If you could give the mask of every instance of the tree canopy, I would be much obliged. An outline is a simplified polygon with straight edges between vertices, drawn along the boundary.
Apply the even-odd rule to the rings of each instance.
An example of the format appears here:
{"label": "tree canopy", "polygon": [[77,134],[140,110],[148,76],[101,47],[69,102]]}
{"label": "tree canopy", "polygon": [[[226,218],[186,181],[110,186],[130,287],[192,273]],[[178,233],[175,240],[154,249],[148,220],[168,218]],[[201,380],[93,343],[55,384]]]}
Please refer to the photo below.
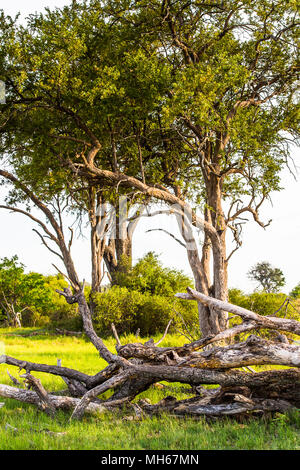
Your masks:
{"label": "tree canopy", "polygon": [[273,267],[269,262],[260,262],[253,266],[250,270],[248,274],[249,278],[258,282],[261,287],[268,293],[274,292],[278,292],[280,288],[284,286],[286,281],[282,271],[278,268]]}

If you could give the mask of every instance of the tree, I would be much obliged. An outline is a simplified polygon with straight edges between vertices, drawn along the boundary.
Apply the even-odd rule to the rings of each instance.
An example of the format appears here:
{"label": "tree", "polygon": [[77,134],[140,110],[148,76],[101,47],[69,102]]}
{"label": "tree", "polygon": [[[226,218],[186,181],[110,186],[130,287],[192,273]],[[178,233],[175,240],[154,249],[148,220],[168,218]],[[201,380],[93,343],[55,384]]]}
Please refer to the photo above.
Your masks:
{"label": "tree", "polygon": [[[187,252],[197,287],[201,292],[212,293],[218,298],[227,299],[227,271],[229,258],[241,244],[240,234],[245,215],[250,214],[261,227],[268,226],[259,217],[259,209],[272,191],[280,189],[278,175],[289,156],[288,141],[298,136],[295,97],[297,87],[295,31],[297,27],[296,12],[294,2],[267,2],[250,6],[248,2],[225,2],[217,8],[210,4],[153,1],[139,4],[134,10],[124,7],[120,15],[120,2],[110,2],[108,10],[115,20],[130,26],[137,32],[139,41],[147,52],[153,50],[147,41],[149,37],[152,44],[159,44],[155,51],[155,63],[164,64],[169,72],[168,90],[156,111],[160,125],[162,148],[171,136],[177,135],[182,157],[177,160],[180,171],[183,159],[187,159],[191,167],[197,167],[202,175],[196,174],[202,186],[201,191],[190,191],[184,195],[180,192],[184,178],[181,171],[167,172],[163,188],[147,179],[142,181],[129,171],[120,175],[106,170],[95,161],[74,165],[78,171],[94,174],[95,180],[105,178],[130,186],[177,207],[179,222],[187,247]],[[226,326],[226,314],[213,312],[199,304],[199,318],[202,332],[217,331]],[[188,224],[197,224],[205,232],[202,255],[198,251],[194,234]],[[229,255],[226,249],[226,235],[230,228],[237,246]],[[196,219],[192,206],[202,201],[204,220]],[[226,215],[224,208],[224,201],[230,207]],[[210,275],[210,258],[213,263],[213,273]],[[154,161],[161,167],[161,158]]]}
{"label": "tree", "polygon": [[[290,319],[265,316],[227,303],[227,276],[226,229],[231,226],[238,242],[238,217],[248,212],[260,223],[257,210],[273,188],[278,190],[278,172],[287,153],[278,151],[285,142],[285,132],[296,132],[296,61],[295,56],[296,26],[294,2],[271,2],[227,1],[220,4],[211,3],[155,1],[135,3],[111,0],[101,3],[94,1],[73,2],[72,6],[30,18],[27,27],[19,27],[2,16],[1,56],[1,78],[7,82],[8,96],[1,114],[1,153],[9,162],[15,174],[1,168],[0,175],[13,184],[13,201],[33,204],[46,218],[46,224],[26,210],[12,206],[15,212],[21,212],[37,223],[44,232],[43,242],[52,241],[65,267],[72,287],[57,291],[70,305],[77,304],[82,318],[84,331],[108,366],[93,377],[65,367],[30,363],[1,355],[1,362],[27,369],[26,378],[38,393],[0,386],[0,395],[40,404],[52,412],[63,406],[73,408],[72,418],[81,418],[85,412],[123,405],[157,381],[181,382],[196,386],[205,383],[222,385],[216,394],[181,402],[164,402],[145,410],[152,412],[169,409],[177,414],[214,415],[286,410],[299,405],[299,370],[292,369],[251,374],[236,369],[253,364],[280,364],[290,367],[299,364],[299,345],[266,342],[251,335],[245,342],[200,352],[201,348],[220,341],[231,340],[238,334],[264,328],[286,331],[294,335],[300,335],[300,323]],[[177,294],[179,298],[198,302],[202,338],[181,347],[160,347],[153,341],[122,345],[117,337],[116,354],[112,353],[94,330],[91,312],[73,262],[71,250],[60,220],[60,213],[52,205],[53,194],[43,190],[41,174],[47,187],[52,173],[55,177],[54,186],[72,174],[104,192],[110,187],[114,196],[121,191],[170,205],[179,222],[198,291],[190,288],[186,294]],[[66,377],[70,393],[81,399],[48,395],[29,373],[35,370]],[[205,245],[201,259],[193,230],[195,225],[205,230]],[[242,323],[227,330],[227,311],[242,318]],[[111,388],[115,392],[103,403],[94,399]],[[194,208],[196,201],[204,203],[203,217],[198,216]],[[225,217],[223,203],[227,193],[231,204],[229,214]],[[240,196],[251,198],[246,205],[237,207]],[[213,280],[209,274],[209,255],[213,260]],[[275,394],[285,400],[273,400]],[[199,185],[194,179],[200,174]],[[194,176],[188,185],[189,174]]]}
{"label": "tree", "polygon": [[40,274],[32,272],[27,274],[24,271],[24,265],[18,261],[17,255],[9,259],[4,257],[0,262],[0,306],[5,319],[10,326],[18,327],[22,327],[22,315],[28,312],[34,317],[39,312],[41,313],[49,308],[50,301],[52,293],[50,289],[45,284],[43,276]]}
{"label": "tree", "polygon": [[249,270],[248,277],[252,280],[256,281],[260,284],[264,291],[268,293],[274,292],[278,292],[280,288],[285,285],[285,278],[282,271],[278,268],[273,267],[269,262],[259,262]]}
{"label": "tree", "polygon": [[[259,209],[272,191],[279,189],[278,172],[287,157],[287,152],[284,131],[297,132],[297,125],[294,119],[296,108],[293,97],[297,89],[294,34],[297,26],[296,13],[294,2],[265,2],[250,6],[248,2],[224,2],[218,7],[209,3],[155,2],[150,2],[148,10],[144,3],[137,21],[134,14],[129,9],[124,15],[126,20],[138,27],[139,22],[143,23],[142,29],[149,28],[148,33],[159,41],[172,71],[172,83],[162,111],[163,127],[175,130],[189,151],[187,159],[201,170],[202,189],[201,193],[205,219],[217,231],[218,237],[212,237],[208,229],[204,228],[205,235],[201,257],[195,250],[190,259],[197,283],[202,292],[214,292],[217,298],[227,298],[227,267],[231,254],[226,252],[226,234],[231,228],[237,248],[241,245],[240,232],[243,221],[242,217],[249,214],[264,228],[267,224],[259,219]],[[212,280],[209,271],[211,252],[214,266]],[[225,215],[224,202],[230,207]],[[202,274],[198,268],[202,263]]]}
{"label": "tree", "polygon": [[[130,191],[118,186],[116,196],[116,186],[103,179],[101,185],[70,171],[69,164],[71,160],[78,161],[79,156],[87,149],[90,158],[99,158],[103,166],[115,171],[126,168],[144,177],[153,173],[153,166],[144,165],[141,154],[141,147],[145,148],[145,132],[155,134],[151,137],[152,147],[157,144],[157,136],[145,121],[146,114],[152,112],[154,97],[165,82],[165,73],[162,67],[156,70],[152,67],[150,57],[135,79],[130,69],[141,66],[145,58],[135,43],[128,52],[128,43],[124,42],[124,30],[107,23],[107,18],[98,2],[83,2],[85,5],[76,5],[48,15],[33,18],[27,29],[15,27],[13,20],[2,17],[2,48],[4,56],[2,75],[7,84],[7,105],[3,108],[3,152],[9,148],[9,161],[18,177],[30,184],[34,192],[48,201],[59,194],[61,208],[67,201],[69,210],[75,212],[80,219],[84,214],[88,216],[91,231],[92,291],[99,291],[103,275],[102,264],[104,260],[113,284],[117,270],[131,265],[132,251],[132,236],[139,218],[120,228],[117,224],[113,238],[108,230],[107,203],[113,208],[116,219],[120,217],[119,196]],[[141,196],[129,194],[129,206],[140,212]],[[15,187],[9,202],[20,202],[23,196]],[[72,111],[79,103],[84,119]],[[145,98],[142,103],[140,93],[135,93],[142,83]],[[145,160],[150,158],[152,149],[149,143]],[[28,118],[26,126],[21,116],[24,112]],[[85,35],[88,28],[94,29],[94,34]],[[88,132],[87,139],[80,135],[83,130]],[[19,46],[26,43],[26,47],[20,51]],[[92,120],[88,126],[83,121]],[[46,60],[39,60],[43,54]],[[38,77],[33,70],[39,70]],[[116,46],[111,49],[112,42]],[[6,139],[9,134],[9,143]]]}
{"label": "tree", "polygon": [[289,294],[290,297],[296,299],[300,297],[300,283],[298,283],[292,290]]}
{"label": "tree", "polygon": [[[208,3],[200,4],[163,1],[140,2],[133,7],[118,1],[103,3],[89,1],[29,19],[28,28],[17,28],[3,18],[3,78],[7,83],[7,103],[3,117],[3,151],[9,152],[11,163],[29,178],[43,170],[46,176],[50,168],[56,180],[62,167],[84,180],[106,196],[108,187],[115,194],[133,194],[149,200],[157,199],[176,207],[176,214],[198,290],[221,299],[227,300],[227,268],[232,252],[227,253],[226,240],[228,229],[232,231],[237,249],[241,244],[240,232],[245,215],[249,214],[264,228],[267,224],[260,220],[258,211],[271,192],[280,188],[278,174],[289,155],[287,143],[298,135],[295,95],[297,87],[296,46],[296,11],[294,2],[265,2],[250,6],[249,1],[228,1],[217,7]],[[199,304],[199,323],[204,335],[226,328],[227,315]],[[111,243],[110,250],[104,250],[108,266],[114,266],[117,243]],[[203,246],[200,253],[193,224],[204,230]],[[202,209],[203,217],[196,216],[195,205]],[[119,243],[127,252],[128,243]],[[226,215],[223,203],[230,207]],[[96,253],[103,253],[94,243]],[[214,267],[210,274],[210,259]]]}
{"label": "tree", "polygon": [[171,297],[177,292],[184,289],[187,285],[191,283],[191,279],[183,273],[179,271],[165,267],[163,267],[156,254],[152,252],[149,252],[135,264],[135,266],[125,273],[119,273],[118,275],[117,284],[122,287],[126,287],[130,290],[136,290],[143,293],[149,293],[153,295],[162,295]]}

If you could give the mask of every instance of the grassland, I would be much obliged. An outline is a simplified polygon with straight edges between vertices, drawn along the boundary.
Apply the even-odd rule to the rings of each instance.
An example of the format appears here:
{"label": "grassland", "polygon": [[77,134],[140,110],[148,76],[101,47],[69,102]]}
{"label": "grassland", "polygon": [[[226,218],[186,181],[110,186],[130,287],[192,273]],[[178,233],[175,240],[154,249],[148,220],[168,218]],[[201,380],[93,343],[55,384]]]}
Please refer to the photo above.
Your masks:
{"label": "grassland", "polygon": [[[59,412],[53,420],[32,406],[0,398],[6,405],[0,409],[0,450],[70,450],[175,450],[300,450],[300,417],[298,412],[287,415],[277,415],[268,419],[260,419],[256,418],[246,422],[239,422],[227,419],[214,421],[187,419],[180,419],[168,416],[149,418],[138,421],[128,418],[128,412],[107,413],[96,417],[86,417],[80,422],[69,422],[69,414]],[[61,359],[64,366],[78,369],[89,374],[95,373],[105,366],[92,345],[83,338],[58,337],[46,335],[26,338],[15,336],[16,331],[0,329],[0,340],[5,344],[5,353],[17,358],[56,365],[57,359]],[[174,390],[165,390],[153,387],[143,394],[154,403],[167,394],[175,395],[179,398],[187,398],[186,394],[178,390],[178,384],[174,384]],[[41,379],[47,391],[57,391],[65,388],[64,382],[58,377],[43,374],[33,373]],[[18,372],[16,368],[0,364],[0,383],[12,384],[6,372],[7,368],[16,377]],[[162,346],[183,344],[185,339],[168,335]],[[114,351],[114,339],[110,339],[105,342],[110,349]],[[133,337],[128,337],[121,342],[137,340]]]}

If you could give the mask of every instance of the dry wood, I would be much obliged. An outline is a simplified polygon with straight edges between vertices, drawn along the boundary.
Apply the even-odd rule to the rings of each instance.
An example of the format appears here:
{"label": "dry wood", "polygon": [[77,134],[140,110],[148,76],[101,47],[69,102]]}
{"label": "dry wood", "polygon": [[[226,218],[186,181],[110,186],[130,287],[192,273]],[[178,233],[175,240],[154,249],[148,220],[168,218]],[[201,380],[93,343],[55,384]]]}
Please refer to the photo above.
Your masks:
{"label": "dry wood", "polygon": [[300,336],[300,322],[293,320],[271,316],[262,316],[242,307],[236,306],[218,299],[207,296],[191,288],[187,288],[188,294],[182,293],[176,294],[176,297],[188,300],[196,300],[201,302],[205,305],[218,308],[240,316],[245,321],[253,321],[262,328],[282,330],[283,331],[287,331]]}
{"label": "dry wood", "polygon": [[14,333],[6,333],[7,336],[25,337],[28,337],[37,336],[44,333],[49,333],[46,329],[43,329],[39,330],[31,332],[19,332],[18,334]]}
{"label": "dry wood", "polygon": [[194,398],[185,400],[177,401],[175,397],[170,396],[165,398],[158,403],[154,405],[149,404],[143,400],[139,401],[139,405],[145,413],[152,415],[153,414],[160,414],[163,412],[168,412],[178,416],[184,416],[188,415],[193,416],[203,416],[212,417],[231,416],[249,414],[254,412],[258,413],[271,412],[285,412],[294,408],[290,403],[284,400],[268,399],[251,399],[241,394],[232,393],[230,398],[231,398],[230,402],[224,403],[213,403],[213,399],[209,397],[203,398]]}
{"label": "dry wood", "polygon": [[55,413],[55,407],[51,401],[49,397],[40,380],[28,373],[25,374],[20,377],[24,377],[27,384],[29,388],[33,388],[34,390],[37,394],[40,400],[40,405],[43,411],[44,410],[48,415],[53,416]]}
{"label": "dry wood", "polygon": [[120,346],[121,346],[121,342],[119,337],[115,326],[113,322],[111,325],[111,326],[113,334],[117,342],[117,345]]}
{"label": "dry wood", "polygon": [[86,408],[91,401],[96,397],[101,394],[110,389],[118,386],[125,382],[126,380],[132,373],[131,371],[125,371],[109,379],[104,383],[96,387],[85,394],[76,407],[72,415],[72,419],[81,419],[84,413]]}
{"label": "dry wood", "polygon": [[55,329],[58,334],[66,336],[78,336],[76,337],[82,336],[82,332],[72,331],[67,330],[63,329],[55,328],[57,329]]}
{"label": "dry wood", "polygon": [[5,363],[8,365],[16,366],[21,370],[23,369],[29,372],[33,371],[49,373],[51,374],[69,378],[84,382],[85,383],[91,379],[92,377],[76,370],[58,366],[35,363],[29,361],[19,360],[9,356],[5,355],[0,357],[0,362]]}
{"label": "dry wood", "polygon": [[[62,376],[62,378],[68,387],[69,394],[74,397],[81,397],[87,392],[87,388],[79,381],[75,379],[72,379]],[[61,367],[62,365],[62,360],[58,358],[57,362],[57,366]]]}
{"label": "dry wood", "polygon": [[124,345],[118,348],[118,354],[127,359],[134,357],[136,358],[160,362],[167,362],[174,360],[174,353],[182,358],[190,354],[191,352],[199,350],[215,342],[222,342],[225,340],[233,338],[242,333],[263,328],[263,326],[258,325],[253,321],[248,321],[228,329],[221,332],[216,335],[210,335],[206,337],[178,347],[157,347],[153,344],[131,343]]}
{"label": "dry wood", "polygon": [[144,365],[136,365],[135,369],[139,377],[153,378],[157,381],[179,382],[197,386],[204,384],[219,384],[223,386],[246,386],[250,388],[256,397],[272,398],[275,396],[289,401],[295,406],[300,406],[300,369],[275,370],[267,371],[254,374],[242,372],[237,370],[203,369],[199,369],[192,367],[164,366],[155,366],[143,364]]}
{"label": "dry wood", "polygon": [[93,376],[88,375],[76,370],[64,367],[59,366],[34,363],[27,361],[19,360],[15,358],[8,356],[4,355],[0,357],[0,364],[3,363],[17,367],[21,370],[23,369],[29,372],[33,371],[49,373],[55,375],[60,376],[64,379],[74,380],[86,385],[87,389],[90,389],[102,383],[112,376],[118,368],[118,364],[113,364],[104,369]]}
{"label": "dry wood", "polygon": [[56,292],[65,297],[67,303],[71,304],[78,303],[79,310],[83,321],[84,330],[87,335],[93,344],[100,354],[102,358],[110,364],[114,363],[118,363],[120,365],[126,365],[127,361],[124,359],[111,353],[105,345],[101,338],[97,335],[93,327],[91,313],[88,306],[85,298],[84,293],[85,281],[80,290],[73,294],[70,288],[66,288],[62,291],[57,289]]}
{"label": "dry wood", "polygon": [[[128,382],[128,379],[134,380],[134,376],[148,381],[166,380],[170,382],[178,382],[187,383],[198,386],[204,383],[213,384],[211,383],[220,384],[227,387],[234,387],[238,386],[247,387],[250,391],[252,398],[271,399],[283,399],[289,402],[290,406],[300,406],[300,371],[296,370],[268,371],[255,374],[251,374],[238,371],[226,370],[220,370],[198,369],[189,367],[134,365],[127,370],[109,379],[101,385],[87,392],[81,400],[72,401],[71,397],[59,397],[52,395],[48,395],[50,401],[55,407],[69,409],[74,408],[73,417],[80,419],[85,412],[89,412],[89,406],[96,396],[107,390]],[[11,398],[15,398],[19,400],[40,405],[40,397],[37,395],[28,395],[28,391],[0,385],[0,396]],[[127,400],[126,398],[117,401],[107,402],[103,405],[106,409]],[[199,408],[197,413],[190,410],[186,410],[187,414],[208,414],[211,412]],[[215,394],[207,394],[207,396],[210,400]],[[132,399],[135,395],[132,396],[127,399]],[[237,407],[233,407],[237,413]]]}
{"label": "dry wood", "polygon": [[180,364],[200,368],[233,368],[250,365],[258,365],[267,364],[284,365],[294,367],[300,367],[300,349],[298,346],[281,343],[276,343],[264,340],[251,334],[245,342],[221,348],[221,347],[212,349],[199,353],[194,353],[187,359],[183,360]]}
{"label": "dry wood", "polygon": [[208,416],[213,416],[217,417],[222,416],[229,416],[245,414],[256,412],[264,413],[265,412],[279,412],[283,413],[293,408],[289,403],[283,400],[274,400],[270,399],[262,400],[257,399],[251,401],[252,403],[243,402],[242,397],[241,398],[241,403],[237,402],[225,404],[211,405],[213,404],[205,405],[198,404],[192,405],[182,405],[175,408],[171,411],[176,415]]}
{"label": "dry wood", "polygon": [[[40,399],[38,395],[35,391],[28,390],[24,390],[6,385],[0,384],[0,396],[4,398],[16,399],[17,400],[26,403],[28,403],[39,406],[40,404]],[[50,401],[53,406],[57,409],[69,410],[73,410],[80,401],[78,398],[66,397],[64,396],[48,395]],[[101,404],[90,402],[85,411],[87,413],[102,413],[108,409]]]}
{"label": "dry wood", "polygon": [[67,377],[62,377],[67,386],[71,396],[76,397],[81,397],[87,392],[87,388],[80,382],[76,380],[72,379],[68,379]]}
{"label": "dry wood", "polygon": [[9,371],[7,369],[7,373],[11,380],[14,384],[14,385],[21,386],[21,384],[15,377],[11,375]]}
{"label": "dry wood", "polygon": [[168,332],[170,326],[173,320],[172,318],[168,323],[163,335],[155,344],[154,342],[155,346],[158,346],[165,338]]}
{"label": "dry wood", "polygon": [[[11,397],[38,405],[43,404],[45,410],[53,413],[58,407],[73,409],[72,419],[79,419],[87,412],[95,409],[100,410],[111,409],[129,401],[155,383],[161,381],[189,384],[198,395],[184,402],[169,398],[156,405],[147,405],[134,411],[139,417],[144,412],[160,412],[164,409],[177,415],[212,416],[235,415],[256,412],[260,413],[278,411],[282,412],[294,406],[300,407],[300,349],[298,344],[290,344],[286,338],[281,338],[276,342],[267,341],[252,335],[245,342],[215,347],[200,352],[205,346],[255,329],[268,328],[296,333],[300,331],[300,323],[293,320],[279,319],[272,317],[263,317],[247,310],[204,295],[190,289],[188,294],[177,294],[186,298],[199,300],[212,308],[216,307],[221,311],[229,311],[242,317],[244,323],[185,345],[181,347],[160,347],[151,339],[145,343],[135,343],[122,346],[115,330],[117,356],[111,353],[94,331],[90,312],[84,296],[84,285],[74,295],[69,288],[59,293],[66,298],[68,303],[78,303],[86,333],[103,358],[108,362],[108,366],[93,377],[69,368],[61,367],[61,362],[56,366],[32,363],[1,355],[0,362],[15,366],[26,370],[26,376],[37,392],[33,395],[28,395],[28,391],[0,385],[0,396]],[[30,374],[32,370],[58,375],[67,383],[70,394],[81,399],[48,394],[43,388]],[[267,371],[254,374],[236,369],[260,364],[275,364],[293,367],[293,369]],[[216,384],[222,387],[212,393],[204,393],[203,384]],[[97,397],[108,390],[114,390],[113,395],[105,402],[101,402]]]}

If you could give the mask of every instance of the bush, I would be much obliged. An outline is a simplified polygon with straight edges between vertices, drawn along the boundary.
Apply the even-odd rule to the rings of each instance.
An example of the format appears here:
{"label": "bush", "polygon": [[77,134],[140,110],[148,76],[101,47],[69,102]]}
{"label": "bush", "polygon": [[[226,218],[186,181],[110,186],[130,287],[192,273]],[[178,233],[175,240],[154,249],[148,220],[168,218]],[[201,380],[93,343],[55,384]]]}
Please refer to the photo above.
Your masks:
{"label": "bush", "polygon": [[193,302],[187,302],[169,298],[161,295],[153,295],[148,292],[143,293],[136,290],[130,290],[125,287],[114,286],[105,293],[94,294],[93,299],[95,303],[93,321],[96,331],[103,336],[111,334],[111,323],[114,323],[117,329],[120,334],[129,333],[135,333],[139,328],[143,336],[153,335],[164,331],[170,319],[173,318],[173,324],[180,328],[184,327],[181,316],[184,318],[184,322],[189,325],[191,329],[197,327],[197,310]]}
{"label": "bush", "polygon": [[300,283],[298,283],[292,290],[289,295],[292,299],[299,299],[300,297]]}
{"label": "bush", "polygon": [[191,280],[180,271],[164,268],[158,260],[158,256],[152,253],[147,253],[136,265],[125,272],[119,272],[115,278],[117,284],[104,293],[94,294],[93,299],[95,303],[94,315],[93,319],[95,327],[99,334],[111,334],[111,323],[113,322],[120,333],[133,333],[139,328],[143,336],[152,335],[164,331],[170,319],[173,318],[173,324],[182,329],[187,325],[189,330],[198,329],[197,303],[179,300],[174,297],[175,292],[185,291],[187,286],[193,284]]}
{"label": "bush", "polygon": [[[59,274],[54,276],[45,276],[43,277],[45,288],[47,288],[49,293],[49,299],[46,308],[41,311],[36,321],[36,326],[45,326],[61,328],[77,331],[82,330],[82,320],[79,314],[77,304],[70,305],[66,303],[65,299],[56,293],[56,289],[62,290],[68,285],[63,276]],[[30,324],[25,326],[31,326]]]}
{"label": "bush", "polygon": [[67,284],[62,275],[50,276],[44,276],[36,272],[25,273],[23,264],[19,262],[18,258],[15,256],[10,259],[4,257],[0,262],[0,324],[5,325],[10,324],[14,327],[13,316],[14,312],[20,314],[21,323],[23,327],[42,326],[60,326],[72,329],[77,329],[81,327],[81,321],[77,312],[77,306],[66,304],[64,300],[54,291],[58,289],[62,290]]}
{"label": "bush", "polygon": [[117,286],[124,287],[130,290],[138,291],[142,293],[150,293],[153,295],[160,295],[166,297],[173,297],[176,292],[185,291],[187,286],[194,285],[190,278],[181,271],[163,267],[156,254],[150,252],[139,260],[135,266],[122,272],[117,273],[115,277]]}
{"label": "bush", "polygon": [[[248,295],[237,289],[229,289],[229,302],[244,308],[251,310],[256,313],[263,316],[268,315],[273,316],[276,312],[276,316],[281,318],[285,317],[291,319],[300,320],[300,312],[299,308],[300,306],[298,302],[289,303],[288,305],[284,303],[287,298],[287,295],[283,293],[254,292]],[[273,335],[272,331],[260,330],[258,334],[269,337]],[[237,323],[238,319],[231,320],[231,325]]]}
{"label": "bush", "polygon": [[51,293],[44,281],[44,277],[40,274],[32,272],[28,274],[24,272],[24,265],[18,261],[17,255],[9,259],[4,257],[0,262],[0,300],[1,320],[13,326],[17,324],[16,319],[18,315],[23,326],[31,326],[30,323],[34,325],[36,321],[43,312],[47,310],[50,300]]}
{"label": "bush", "polygon": [[245,308],[253,311],[261,315],[274,315],[277,311],[276,316],[280,317],[284,317],[292,319],[299,319],[299,313],[289,304],[286,311],[285,305],[281,310],[279,310],[282,305],[287,298],[287,295],[283,293],[254,292],[248,295],[243,293],[240,289],[229,289],[229,301],[234,304]]}

